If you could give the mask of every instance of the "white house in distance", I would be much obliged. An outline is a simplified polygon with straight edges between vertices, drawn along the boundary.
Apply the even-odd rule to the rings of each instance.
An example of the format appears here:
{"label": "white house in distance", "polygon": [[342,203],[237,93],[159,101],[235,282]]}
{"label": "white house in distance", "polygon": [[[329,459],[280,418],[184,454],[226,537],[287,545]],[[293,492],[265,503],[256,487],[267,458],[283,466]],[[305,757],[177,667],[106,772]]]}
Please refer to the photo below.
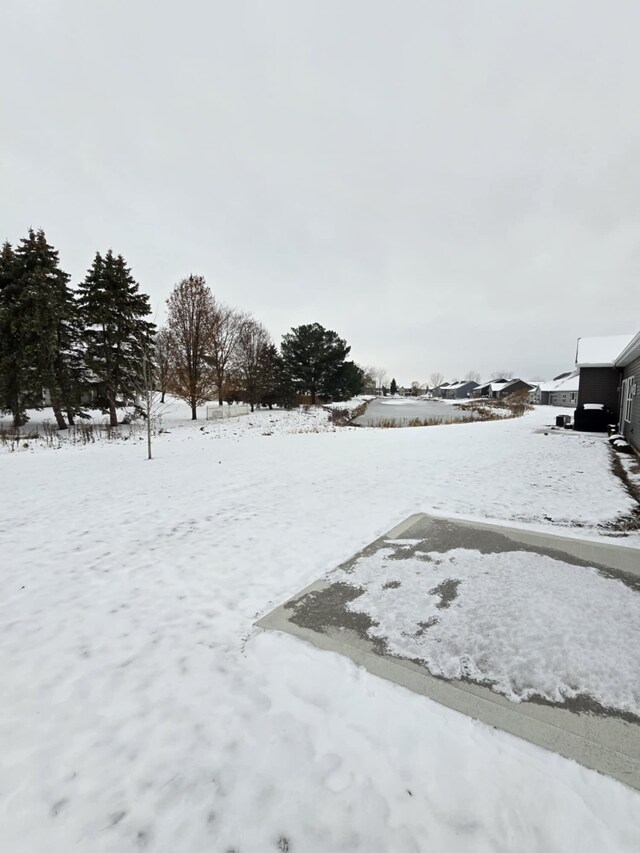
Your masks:
{"label": "white house in distance", "polygon": [[579,371],[560,374],[553,379],[536,385],[530,394],[530,401],[537,404],[576,408],[577,404],[579,385]]}

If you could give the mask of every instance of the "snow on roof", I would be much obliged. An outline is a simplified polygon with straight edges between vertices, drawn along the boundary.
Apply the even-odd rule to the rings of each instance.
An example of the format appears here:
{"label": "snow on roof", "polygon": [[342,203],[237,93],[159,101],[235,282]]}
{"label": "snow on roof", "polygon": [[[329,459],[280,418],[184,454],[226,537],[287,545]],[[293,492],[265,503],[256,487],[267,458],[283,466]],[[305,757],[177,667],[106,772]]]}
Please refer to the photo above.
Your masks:
{"label": "snow on roof", "polygon": [[554,387],[544,390],[549,390],[555,392],[577,392],[579,389],[579,373],[575,373],[575,374],[553,383]]}
{"label": "snow on roof", "polygon": [[449,390],[456,390],[471,384],[472,385],[478,385],[472,380],[462,380],[447,386]]}
{"label": "snow on roof", "polygon": [[561,391],[570,392],[579,390],[579,370],[569,374],[562,374],[558,377],[538,384],[538,387],[541,392],[548,392]]}
{"label": "snow on roof", "polygon": [[487,388],[491,386],[502,387],[511,380],[507,380],[502,378],[496,378],[481,382],[478,386],[478,388]]}
{"label": "snow on roof", "polygon": [[521,382],[533,388],[535,387],[535,383],[531,383],[519,378],[513,378],[501,386],[505,390],[512,385],[514,385]]}
{"label": "snow on roof", "polygon": [[640,332],[638,332],[620,354],[616,361],[616,365],[621,366],[627,366],[640,352]]}
{"label": "snow on roof", "polygon": [[577,343],[576,364],[581,367],[605,367],[614,365],[618,357],[635,336],[629,334],[611,336],[579,338]]}

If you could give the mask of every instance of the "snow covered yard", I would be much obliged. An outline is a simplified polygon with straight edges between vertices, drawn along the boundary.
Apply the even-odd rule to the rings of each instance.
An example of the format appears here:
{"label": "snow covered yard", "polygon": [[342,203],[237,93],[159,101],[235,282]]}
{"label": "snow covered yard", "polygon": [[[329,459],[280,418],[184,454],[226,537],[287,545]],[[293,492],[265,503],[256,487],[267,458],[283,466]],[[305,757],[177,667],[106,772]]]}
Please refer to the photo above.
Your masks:
{"label": "snow covered yard", "polygon": [[0,454],[2,564],[0,650],[3,679],[0,787],[3,847],[15,853],[84,851],[184,853],[273,851],[399,853],[414,851],[635,851],[640,848],[640,796],[624,786],[376,678],[337,655],[321,652],[291,637],[254,630],[254,620],[415,511],[532,523],[539,529],[581,526],[580,535],[601,536],[597,525],[632,511],[634,503],[610,470],[608,443],[601,436],[545,435],[535,430],[553,419],[557,410],[542,408],[519,420],[401,430],[334,430],[326,416],[263,412],[220,424],[175,422],[154,442],[155,460],[146,462],[142,445],[128,441]]}
{"label": "snow covered yard", "polygon": [[446,551],[430,550],[428,542],[387,541],[386,547],[358,559],[354,567],[331,574],[331,581],[355,588],[359,596],[346,604],[347,610],[371,617],[367,635],[383,641],[388,654],[422,663],[431,674],[448,679],[466,679],[486,685],[515,702],[536,698],[561,705],[576,699],[594,701],[612,713],[627,712],[640,718],[640,581],[633,586],[593,568],[574,565],[548,555],[515,549],[486,553],[465,546]]}

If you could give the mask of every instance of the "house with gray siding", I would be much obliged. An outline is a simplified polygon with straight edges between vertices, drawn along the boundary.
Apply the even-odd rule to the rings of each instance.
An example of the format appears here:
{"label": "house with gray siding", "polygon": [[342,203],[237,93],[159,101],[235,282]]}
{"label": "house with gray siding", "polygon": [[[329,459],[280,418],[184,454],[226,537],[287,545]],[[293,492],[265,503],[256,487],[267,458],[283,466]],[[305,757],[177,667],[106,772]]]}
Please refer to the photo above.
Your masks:
{"label": "house with gray siding", "polygon": [[534,385],[519,378],[515,378],[508,381],[491,396],[493,396],[498,399],[503,399],[510,396],[511,394],[522,393],[528,394],[534,387]]}
{"label": "house with gray siding", "polygon": [[619,431],[636,451],[640,453],[640,395],[638,391],[640,387],[640,331],[627,345],[616,359],[616,367],[620,372]]}
{"label": "house with gray siding", "polygon": [[559,374],[552,380],[534,385],[529,395],[530,402],[537,404],[576,408],[579,385],[579,371],[574,372]]}
{"label": "house with gray siding", "polygon": [[499,377],[477,385],[471,392],[471,396],[479,398],[497,398],[499,393],[510,380]]}
{"label": "house with gray siding", "polygon": [[431,393],[433,398],[442,398],[445,396],[445,392],[450,383],[445,382],[437,386],[432,389]]}
{"label": "house with gray siding", "polygon": [[579,372],[575,372],[569,376],[563,378],[559,381],[555,383],[554,387],[548,390],[548,401],[551,406],[576,408],[577,404],[577,400],[579,389]]}
{"label": "house with gray siding", "polygon": [[610,413],[610,423],[617,423],[620,415],[621,371],[616,362],[621,354],[632,341],[634,335],[617,335],[612,336],[578,339],[576,354],[576,365],[579,369],[578,409],[595,404],[606,406]]}
{"label": "house with gray siding", "polygon": [[474,381],[461,381],[448,385],[442,389],[442,397],[446,399],[464,399],[468,398],[473,390],[478,387],[478,383]]}
{"label": "house with gray siding", "polygon": [[[529,401],[534,404],[539,405],[539,404],[546,405],[550,404],[549,394],[556,389],[560,382],[570,377],[578,377],[578,371],[573,372],[569,371],[557,375],[550,380],[543,382],[534,383],[533,387],[529,395]],[[577,384],[576,386],[576,401],[577,399]]]}

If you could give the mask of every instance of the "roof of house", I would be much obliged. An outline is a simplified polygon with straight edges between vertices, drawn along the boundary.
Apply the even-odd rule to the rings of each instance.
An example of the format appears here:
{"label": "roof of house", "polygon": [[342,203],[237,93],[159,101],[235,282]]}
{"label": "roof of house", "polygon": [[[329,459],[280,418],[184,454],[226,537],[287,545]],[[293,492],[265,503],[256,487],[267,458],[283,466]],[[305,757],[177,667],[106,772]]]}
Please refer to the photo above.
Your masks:
{"label": "roof of house", "polygon": [[475,386],[479,384],[472,380],[462,380],[464,381],[459,381],[455,383],[448,385],[448,390],[457,390],[470,385]]}
{"label": "roof of house", "polygon": [[508,389],[511,385],[515,385],[519,383],[522,383],[532,388],[536,386],[532,383],[528,382],[519,378],[514,378],[501,385],[503,390]]}
{"label": "roof of house", "polygon": [[511,380],[500,378],[496,378],[480,383],[477,387],[481,389],[491,389],[492,391],[501,388]]}
{"label": "roof of house", "polygon": [[572,375],[553,383],[553,388],[545,389],[554,392],[577,392],[579,389],[579,373],[577,372]]}
{"label": "roof of house", "polygon": [[491,388],[492,391],[508,391],[511,385],[516,385],[521,382],[524,385],[528,385],[531,389],[536,387],[535,382],[529,382],[525,379],[520,379],[519,377],[515,379],[510,379],[506,382],[492,383]]}
{"label": "roof of house", "polygon": [[577,344],[576,365],[580,367],[611,367],[615,365],[618,359],[631,342],[634,336],[629,334],[611,336],[579,338]]}
{"label": "roof of house", "polygon": [[623,367],[625,366],[640,355],[640,332],[637,333],[619,354],[615,365]]}
{"label": "roof of house", "polygon": [[579,390],[579,370],[574,372],[561,374],[553,379],[537,384],[538,389],[542,392],[549,392],[562,391],[567,392]]}

